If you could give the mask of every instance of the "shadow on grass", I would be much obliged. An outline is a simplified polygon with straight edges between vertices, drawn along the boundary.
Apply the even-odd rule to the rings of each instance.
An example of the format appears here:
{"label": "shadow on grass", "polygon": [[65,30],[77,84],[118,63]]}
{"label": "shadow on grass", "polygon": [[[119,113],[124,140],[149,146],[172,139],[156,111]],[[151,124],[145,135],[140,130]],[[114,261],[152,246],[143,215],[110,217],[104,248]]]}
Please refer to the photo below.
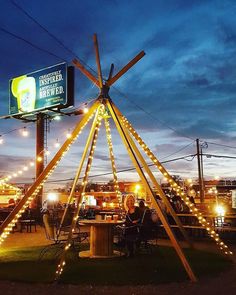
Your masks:
{"label": "shadow on grass", "polygon": [[[61,278],[61,283],[103,285],[136,285],[155,284],[184,281],[189,279],[180,261],[172,247],[156,246],[153,250],[153,254],[140,254],[133,258],[125,258],[121,257],[112,259],[82,259],[78,258],[77,253],[70,253],[67,262],[66,266]],[[53,281],[56,269],[57,262],[52,256],[39,262],[38,258],[41,248],[29,248],[10,250],[4,253],[0,253],[0,280],[6,280],[28,282],[41,282],[46,283]],[[232,262],[224,257],[214,253],[210,253],[197,250],[185,249],[186,256],[198,278],[204,277],[215,276],[224,271],[232,267]]]}

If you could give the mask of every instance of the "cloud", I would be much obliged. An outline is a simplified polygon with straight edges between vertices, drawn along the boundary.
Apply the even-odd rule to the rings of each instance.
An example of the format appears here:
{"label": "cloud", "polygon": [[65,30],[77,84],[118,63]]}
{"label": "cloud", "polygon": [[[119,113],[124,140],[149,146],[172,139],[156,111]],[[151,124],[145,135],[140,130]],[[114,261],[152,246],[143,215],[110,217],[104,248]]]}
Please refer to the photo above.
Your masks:
{"label": "cloud", "polygon": [[[235,48],[236,34],[235,5],[234,1],[153,1],[106,1],[99,5],[101,9],[97,9],[98,1],[84,2],[72,1],[71,5],[65,6],[63,1],[49,1],[46,9],[41,9],[40,2],[29,4],[27,0],[21,0],[17,2],[74,53],[70,52],[40,28],[9,2],[5,2],[0,13],[1,19],[1,26],[69,62],[76,56],[80,57],[87,68],[95,75],[96,67],[92,37],[95,30],[98,34],[102,67],[106,79],[112,62],[115,62],[115,73],[136,55],[140,50],[145,50],[146,56],[120,78],[110,91],[111,97],[123,113],[152,149],[163,157],[176,151],[183,145],[189,143],[198,137],[207,140],[215,140],[220,143],[236,144],[235,98],[236,88],[235,76],[236,52]],[[8,82],[10,78],[57,63],[61,60],[37,49],[1,31],[1,54],[0,67],[1,71],[0,88],[0,115],[8,114]],[[6,134],[5,138],[9,145],[0,146],[1,166],[3,170],[14,169],[11,163],[20,164],[21,160],[15,154],[30,156],[35,153],[35,143],[32,135],[26,145],[14,132]],[[81,102],[97,97],[99,91],[79,70],[75,68],[75,101],[77,107]],[[61,143],[65,141],[64,132],[73,128],[80,117],[65,118],[59,123],[51,123],[51,132],[48,136],[48,145],[51,149],[57,137]],[[117,155],[117,166],[124,168],[131,163],[127,156],[117,133],[112,131],[115,155]],[[110,166],[107,150],[103,142],[96,152],[97,160],[97,171],[107,171]],[[0,120],[0,135],[25,125],[16,120]],[[79,162],[78,154],[82,152],[87,132],[79,140],[79,144],[73,148],[68,156],[75,163]],[[63,177],[72,173],[75,167],[66,159],[60,173],[65,172]],[[167,166],[174,169],[191,169],[191,165],[178,163]],[[51,10],[57,17],[57,23],[51,16]]]}

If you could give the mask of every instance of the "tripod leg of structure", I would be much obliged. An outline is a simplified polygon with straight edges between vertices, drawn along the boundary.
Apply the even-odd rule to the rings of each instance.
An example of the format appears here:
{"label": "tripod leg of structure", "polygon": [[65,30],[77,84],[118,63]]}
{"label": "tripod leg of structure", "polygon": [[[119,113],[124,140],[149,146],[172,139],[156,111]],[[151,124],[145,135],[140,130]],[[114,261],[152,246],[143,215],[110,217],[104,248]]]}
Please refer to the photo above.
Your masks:
{"label": "tripod leg of structure", "polygon": [[154,206],[165,229],[178,255],[187,273],[191,280],[192,281],[196,283],[197,279],[193,271],[184,254],[182,249],[171,228],[166,217],[163,213],[162,210],[157,202],[156,202],[154,194],[143,172],[135,154],[133,149],[130,144],[123,129],[123,127],[119,120],[119,118],[115,112],[112,103],[108,100],[107,105],[108,107],[112,117],[116,125],[118,131],[125,146],[134,165],[142,181],[146,187],[148,191],[148,192],[151,196]]}
{"label": "tripod leg of structure", "polygon": [[99,101],[96,101],[91,107],[89,111],[75,127],[72,133],[71,138],[67,139],[59,150],[44,170],[32,185],[25,195],[8,216],[4,221],[0,228],[0,244],[8,235],[16,223],[18,219],[23,213],[29,205],[33,199],[38,193],[46,180],[54,170],[62,158],[69,149],[71,145],[76,139],[91,118],[100,103]]}
{"label": "tripod leg of structure", "polygon": [[94,135],[95,129],[96,127],[97,129],[97,122],[99,111],[99,106],[95,115],[93,123],[86,143],[85,146],[80,162],[79,166],[77,170],[76,175],[73,182],[70,194],[67,201],[67,206],[65,210],[64,211],[62,218],[60,222],[59,229],[57,235],[61,234],[60,233],[61,228],[63,224],[66,214],[68,210],[68,205],[71,203],[74,196],[76,185],[80,176],[81,172],[87,153],[89,146]]}
{"label": "tripod leg of structure", "polygon": [[80,204],[83,197],[85,193],[85,191],[87,184],[88,177],[91,166],[96,145],[96,144],[99,128],[101,124],[102,114],[100,114],[104,112],[104,107],[105,106],[101,105],[99,111],[98,117],[96,123],[95,132],[94,132],[92,141],[89,154],[87,161],[85,172],[82,182],[82,188],[80,192],[79,196],[77,200],[77,204],[76,209],[74,213],[70,229],[67,240],[58,265],[56,273],[55,280],[58,280],[63,271],[64,267],[66,263],[66,253],[69,249],[71,245],[73,233],[75,229],[79,215]]}
{"label": "tripod leg of structure", "polygon": [[[156,180],[156,179],[147,164],[139,150],[135,144],[129,133],[129,131],[126,127],[124,123],[120,120],[121,124],[122,122],[123,129],[127,137],[127,138],[135,153],[139,159],[142,165],[146,171],[157,190],[160,196],[167,208],[170,214],[171,214],[179,228],[183,236],[188,243],[190,247],[192,247],[192,243],[189,238],[186,231],[171,205],[168,199],[163,191],[161,187]],[[119,116],[120,113],[115,105],[113,103],[113,106],[117,116]]]}

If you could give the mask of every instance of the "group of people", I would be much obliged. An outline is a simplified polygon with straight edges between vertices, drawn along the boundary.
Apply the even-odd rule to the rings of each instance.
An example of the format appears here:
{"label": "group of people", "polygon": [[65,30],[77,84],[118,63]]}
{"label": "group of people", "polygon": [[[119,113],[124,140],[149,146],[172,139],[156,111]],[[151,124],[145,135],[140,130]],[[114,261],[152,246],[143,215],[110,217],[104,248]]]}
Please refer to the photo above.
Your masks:
{"label": "group of people", "polygon": [[142,200],[139,202],[139,206],[135,206],[135,197],[132,195],[127,195],[125,202],[126,215],[125,222],[125,229],[124,238],[125,242],[128,252],[127,256],[132,257],[134,254],[134,250],[135,246],[139,246],[142,239],[146,239],[153,223],[151,216],[151,212],[149,208],[145,204]]}

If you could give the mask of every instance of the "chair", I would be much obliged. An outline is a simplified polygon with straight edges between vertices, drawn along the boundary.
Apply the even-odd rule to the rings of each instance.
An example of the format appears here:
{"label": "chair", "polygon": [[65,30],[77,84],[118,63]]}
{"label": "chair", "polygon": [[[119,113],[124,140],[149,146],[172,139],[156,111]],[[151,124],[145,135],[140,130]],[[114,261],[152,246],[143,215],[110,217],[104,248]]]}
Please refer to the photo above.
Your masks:
{"label": "chair", "polygon": [[32,231],[32,227],[34,227],[34,231],[36,232],[37,231],[36,226],[37,225],[36,220],[33,215],[33,212],[29,209],[23,213],[23,214],[19,221],[20,225],[20,232],[23,232],[24,229],[26,229],[26,231],[31,233]]}
{"label": "chair", "polygon": [[138,231],[139,233],[137,245],[138,245],[138,249],[145,252],[152,253],[153,241],[157,239],[157,233],[155,224],[152,220],[152,214],[150,210],[151,209],[145,209],[142,216],[141,221],[138,225]]}
{"label": "chair", "polygon": [[137,225],[131,226],[119,225],[115,227],[114,232],[114,243],[121,255],[125,253],[127,257],[132,251],[132,255],[135,250],[137,243],[139,240],[139,236],[138,227]]}
{"label": "chair", "polygon": [[[51,243],[43,248],[40,253],[39,258],[40,261],[45,255],[45,254],[51,250],[54,251],[53,255],[56,259],[59,256],[63,249],[68,239],[69,229],[71,229],[67,226],[62,228],[59,235],[57,233],[57,229],[51,219],[49,214],[44,214],[43,217],[43,223],[46,237]],[[77,228],[77,230],[73,235],[71,243],[72,249],[75,250],[79,251],[80,244],[83,242],[88,239],[88,233],[86,232],[80,232]]]}

